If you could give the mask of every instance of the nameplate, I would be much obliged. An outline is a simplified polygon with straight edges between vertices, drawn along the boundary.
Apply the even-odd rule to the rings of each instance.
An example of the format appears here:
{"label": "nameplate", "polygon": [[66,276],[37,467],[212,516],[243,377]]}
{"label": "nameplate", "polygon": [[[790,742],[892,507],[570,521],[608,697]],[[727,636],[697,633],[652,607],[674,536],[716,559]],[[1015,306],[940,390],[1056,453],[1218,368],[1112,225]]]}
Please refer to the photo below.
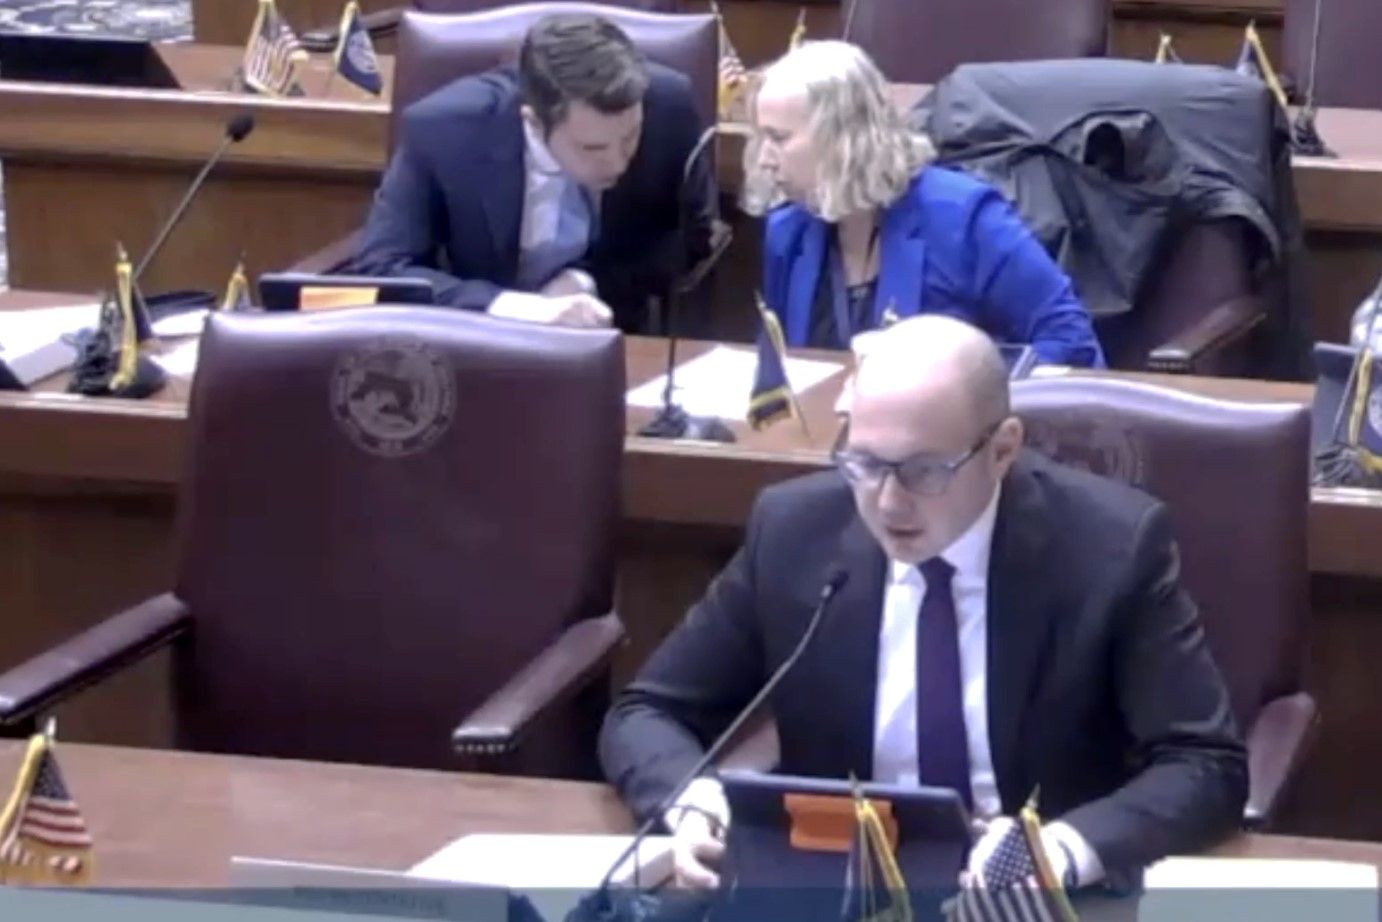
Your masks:
{"label": "nameplate", "polygon": [[375,287],[329,286],[304,286],[299,292],[299,310],[304,311],[317,311],[371,305],[377,302],[379,289]]}

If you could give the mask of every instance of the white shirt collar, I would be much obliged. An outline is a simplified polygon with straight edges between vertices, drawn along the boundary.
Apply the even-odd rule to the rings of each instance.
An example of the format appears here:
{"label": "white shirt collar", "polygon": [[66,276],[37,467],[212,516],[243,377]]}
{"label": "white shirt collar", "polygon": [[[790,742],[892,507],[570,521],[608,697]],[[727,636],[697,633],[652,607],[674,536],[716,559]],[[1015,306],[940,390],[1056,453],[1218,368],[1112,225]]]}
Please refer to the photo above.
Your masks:
{"label": "white shirt collar", "polygon": [[[987,580],[996,515],[1002,487],[1001,481],[996,487],[988,504],[973,523],[938,555],[955,569],[956,578],[962,580]],[[890,583],[895,584],[919,578],[918,566],[890,559]]]}
{"label": "white shirt collar", "polygon": [[523,121],[527,162],[530,171],[552,178],[563,178],[565,174],[539,133],[528,120]]}

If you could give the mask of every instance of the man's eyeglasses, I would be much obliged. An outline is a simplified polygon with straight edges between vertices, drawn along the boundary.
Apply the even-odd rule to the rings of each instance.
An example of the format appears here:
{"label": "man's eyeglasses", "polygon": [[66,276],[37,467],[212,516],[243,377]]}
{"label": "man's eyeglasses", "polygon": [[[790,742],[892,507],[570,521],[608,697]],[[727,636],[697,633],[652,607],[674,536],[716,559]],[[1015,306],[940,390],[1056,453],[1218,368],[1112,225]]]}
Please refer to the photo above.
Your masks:
{"label": "man's eyeglasses", "polygon": [[842,447],[848,432],[847,426],[842,430],[837,445],[831,452],[833,462],[848,481],[874,489],[881,488],[888,474],[892,473],[902,488],[910,492],[923,495],[937,495],[944,493],[959,470],[987,444],[1002,422],[989,426],[975,443],[962,454],[949,460],[939,459],[932,454],[921,454],[896,462],[884,461],[866,453],[850,451]]}

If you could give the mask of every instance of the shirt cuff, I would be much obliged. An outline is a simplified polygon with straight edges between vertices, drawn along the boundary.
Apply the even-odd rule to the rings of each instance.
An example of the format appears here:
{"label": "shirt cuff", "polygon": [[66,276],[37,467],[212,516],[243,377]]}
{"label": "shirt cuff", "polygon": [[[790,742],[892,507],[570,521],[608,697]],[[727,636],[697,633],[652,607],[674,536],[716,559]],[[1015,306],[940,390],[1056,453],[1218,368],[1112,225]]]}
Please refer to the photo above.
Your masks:
{"label": "shirt cuff", "polygon": [[531,319],[534,302],[541,297],[531,293],[511,290],[501,292],[489,304],[487,311],[490,315],[503,318],[526,320]]}
{"label": "shirt cuff", "polygon": [[674,834],[687,811],[707,814],[717,820],[719,828],[727,828],[730,818],[729,810],[722,783],[715,778],[703,776],[693,780],[667,810],[663,815],[664,824]]}
{"label": "shirt cuff", "polygon": [[1090,886],[1102,880],[1105,872],[1099,856],[1084,838],[1071,826],[1064,822],[1057,821],[1044,826],[1042,830],[1043,839],[1049,836],[1054,842],[1064,846],[1074,864],[1076,886],[1081,887]]}

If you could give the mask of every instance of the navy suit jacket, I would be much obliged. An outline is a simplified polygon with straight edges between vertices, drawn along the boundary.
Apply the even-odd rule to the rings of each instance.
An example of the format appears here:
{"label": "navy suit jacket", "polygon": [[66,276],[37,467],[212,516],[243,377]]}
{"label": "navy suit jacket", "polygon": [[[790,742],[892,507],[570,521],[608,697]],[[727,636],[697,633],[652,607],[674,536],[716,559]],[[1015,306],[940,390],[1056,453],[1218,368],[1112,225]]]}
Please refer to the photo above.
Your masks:
{"label": "navy suit jacket", "polygon": [[[933,165],[919,172],[902,196],[884,211],[879,236],[880,262],[876,296],[868,326],[879,326],[887,310],[902,318],[919,313],[944,313],[976,325],[1000,341],[1032,344],[1039,360],[1050,363],[1102,367],[1105,359],[1085,308],[1074,293],[1071,281],[1050,257],[997,190],[966,174]],[[764,296],[768,306],[779,314],[789,345],[806,346],[817,287],[826,268],[830,226],[799,205],[786,205],[774,210],[766,219],[764,251]]]}
{"label": "navy suit jacket", "polygon": [[[437,303],[484,311],[502,289],[513,287],[518,265],[525,184],[525,147],[516,70],[503,68],[455,81],[409,106],[400,118],[396,148],[376,195],[352,269],[365,274],[421,277],[434,283]],[[677,194],[682,187],[684,164],[702,129],[688,77],[649,62],[649,86],[644,98],[644,121],[639,147],[624,176],[602,197],[600,221],[582,267],[590,271],[621,328],[637,327],[648,295],[661,295],[678,271]],[[687,187],[687,257],[692,263],[707,252],[717,201],[709,157],[701,157]]]}
{"label": "navy suit jacket", "polygon": [[[1140,491],[1024,453],[1005,479],[995,523],[988,579],[987,688],[990,747],[1003,812],[1014,815],[1038,786],[1043,818],[1065,820],[1091,845],[1114,880],[1168,854],[1198,851],[1238,828],[1247,794],[1247,760],[1223,679],[1211,655],[1196,607],[1180,585],[1178,553],[1166,507]],[[879,636],[887,558],[858,515],[850,488],[836,472],[824,472],[775,485],[762,493],[747,523],[744,546],[619,697],[602,730],[601,755],[607,776],[638,816],[647,817],[798,644],[829,574],[841,568],[849,577],[826,611],[819,632],[770,700],[780,742],[781,772],[838,779],[872,777]]]}

